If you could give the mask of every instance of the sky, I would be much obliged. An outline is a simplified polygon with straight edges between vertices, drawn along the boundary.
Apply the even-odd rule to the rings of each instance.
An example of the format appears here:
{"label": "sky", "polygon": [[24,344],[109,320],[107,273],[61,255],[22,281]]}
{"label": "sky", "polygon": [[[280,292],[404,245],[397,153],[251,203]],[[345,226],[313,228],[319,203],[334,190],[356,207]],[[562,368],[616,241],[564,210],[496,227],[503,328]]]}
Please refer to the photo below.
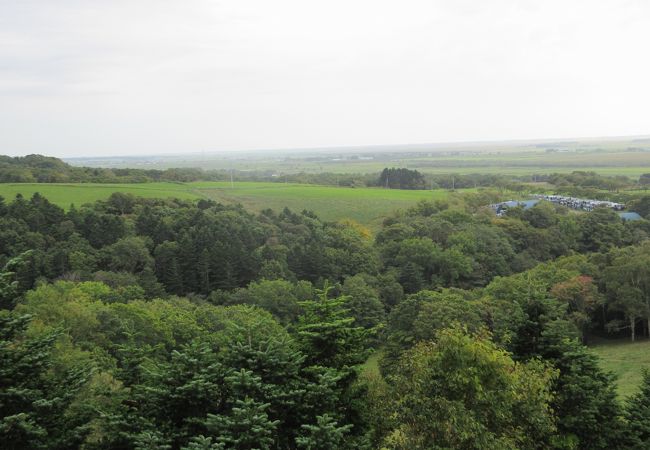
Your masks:
{"label": "sky", "polygon": [[177,0],[0,0],[0,154],[19,155],[38,153],[61,157],[127,155],[240,150],[520,139],[650,135],[650,2],[641,0]]}

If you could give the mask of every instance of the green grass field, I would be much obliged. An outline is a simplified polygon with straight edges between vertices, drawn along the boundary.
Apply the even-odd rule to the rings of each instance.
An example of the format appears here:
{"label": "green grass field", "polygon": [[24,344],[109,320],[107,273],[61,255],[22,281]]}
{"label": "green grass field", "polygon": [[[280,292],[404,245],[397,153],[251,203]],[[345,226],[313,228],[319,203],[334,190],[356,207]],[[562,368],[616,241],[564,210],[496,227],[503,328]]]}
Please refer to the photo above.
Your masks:
{"label": "green grass field", "polygon": [[240,203],[250,209],[258,211],[267,208],[279,210],[286,206],[295,211],[306,209],[314,211],[317,215],[325,220],[337,220],[343,218],[350,218],[366,225],[375,226],[392,210],[408,208],[423,199],[431,200],[447,198],[448,192],[444,190],[421,191],[391,190],[372,188],[350,188],[297,184],[240,182],[232,189],[229,183],[191,183],[192,188],[204,197],[225,203]]}
{"label": "green grass field", "polygon": [[66,209],[72,204],[78,206],[87,203],[108,198],[112,192],[126,192],[138,196],[150,198],[167,198],[194,199],[205,198],[228,204],[241,203],[247,208],[257,212],[269,207],[278,211],[286,207],[296,211],[311,210],[324,220],[336,220],[344,218],[350,218],[370,227],[375,228],[385,216],[395,209],[403,209],[413,205],[422,199],[444,199],[448,194],[446,190],[418,191],[389,190],[374,188],[348,188],[299,184],[236,182],[232,188],[229,182],[199,182],[193,183],[98,184],[0,184],[0,195],[9,201],[19,193],[28,198],[37,191],[54,203]]}
{"label": "green grass field", "polygon": [[600,340],[590,348],[601,357],[603,369],[615,373],[618,377],[618,392],[620,397],[625,397],[636,392],[642,380],[641,369],[646,368],[650,369],[650,340],[643,340],[632,343],[627,339],[618,339],[614,340]]}

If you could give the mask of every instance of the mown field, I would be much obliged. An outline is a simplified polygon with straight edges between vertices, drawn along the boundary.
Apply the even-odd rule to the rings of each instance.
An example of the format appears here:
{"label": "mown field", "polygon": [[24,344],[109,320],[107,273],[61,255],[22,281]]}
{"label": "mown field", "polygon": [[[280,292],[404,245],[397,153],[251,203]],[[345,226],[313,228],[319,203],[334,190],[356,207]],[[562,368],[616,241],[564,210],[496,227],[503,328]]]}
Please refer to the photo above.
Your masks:
{"label": "mown field", "polygon": [[602,367],[606,370],[615,373],[618,377],[618,392],[620,397],[625,397],[636,392],[642,380],[641,371],[644,367],[650,370],[650,340],[643,340],[632,343],[627,339],[617,339],[615,340],[605,340],[599,341],[590,348],[602,358]]}
{"label": "mown field", "polygon": [[267,207],[278,211],[286,207],[296,211],[311,210],[324,220],[335,220],[349,218],[372,227],[377,226],[382,218],[394,210],[406,208],[413,205],[422,199],[444,199],[448,194],[446,190],[412,191],[390,190],[374,188],[348,188],[299,184],[236,182],[233,187],[228,182],[198,182],[194,183],[97,184],[0,184],[0,195],[8,200],[12,199],[19,193],[28,198],[37,191],[54,203],[66,209],[72,204],[77,206],[87,203],[108,198],[112,192],[126,192],[138,196],[152,198],[210,199],[227,204],[240,203],[251,210],[260,211]]}

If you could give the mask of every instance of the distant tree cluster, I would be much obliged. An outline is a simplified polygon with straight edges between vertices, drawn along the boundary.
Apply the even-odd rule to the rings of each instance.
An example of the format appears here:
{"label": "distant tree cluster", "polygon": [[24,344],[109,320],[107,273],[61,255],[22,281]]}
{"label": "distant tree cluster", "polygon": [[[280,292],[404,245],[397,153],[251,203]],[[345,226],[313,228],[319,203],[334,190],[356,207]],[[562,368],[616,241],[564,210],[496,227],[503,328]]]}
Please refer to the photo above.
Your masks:
{"label": "distant tree cluster", "polygon": [[404,168],[385,168],[381,173],[378,182],[379,186],[392,189],[426,189],[426,183],[423,175],[416,170],[411,170]]}
{"label": "distant tree cluster", "polygon": [[203,171],[194,168],[158,170],[78,167],[70,165],[57,158],[38,155],[30,155],[22,157],[12,157],[0,155],[0,182],[25,183],[84,183],[88,182],[103,183],[140,183],[154,181],[196,181],[204,178]]}
{"label": "distant tree cluster", "polygon": [[580,171],[574,171],[568,174],[553,174],[548,177],[548,181],[559,188],[575,187],[580,188],[589,188],[610,191],[615,191],[633,185],[632,181],[627,176],[606,176],[600,175],[594,172]]}

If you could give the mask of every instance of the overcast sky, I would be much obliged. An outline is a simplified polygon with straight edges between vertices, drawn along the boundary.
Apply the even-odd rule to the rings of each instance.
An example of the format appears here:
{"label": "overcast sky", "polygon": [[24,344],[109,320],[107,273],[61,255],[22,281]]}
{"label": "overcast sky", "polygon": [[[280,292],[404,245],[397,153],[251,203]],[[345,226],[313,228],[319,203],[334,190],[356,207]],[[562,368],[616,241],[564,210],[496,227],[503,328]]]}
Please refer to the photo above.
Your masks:
{"label": "overcast sky", "polygon": [[58,156],[88,156],[327,146],[650,134],[650,1],[639,0],[191,0],[0,0],[0,154],[40,153]]}

